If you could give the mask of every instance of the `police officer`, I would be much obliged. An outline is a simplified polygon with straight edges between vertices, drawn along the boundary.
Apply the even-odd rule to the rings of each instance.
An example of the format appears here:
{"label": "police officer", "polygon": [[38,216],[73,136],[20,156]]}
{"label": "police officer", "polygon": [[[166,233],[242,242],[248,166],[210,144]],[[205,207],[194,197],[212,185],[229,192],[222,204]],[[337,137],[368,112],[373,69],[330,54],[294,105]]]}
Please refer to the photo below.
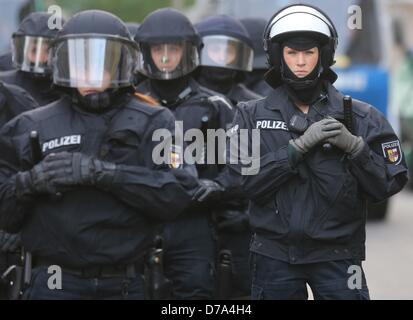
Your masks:
{"label": "police officer", "polygon": [[244,72],[252,72],[253,55],[254,57],[253,45],[246,30],[240,22],[234,18],[226,15],[215,15],[207,18],[194,26],[202,38],[203,46],[201,53],[201,57],[200,66],[197,71],[198,74],[197,79],[200,84],[210,89],[225,95],[235,105],[239,102],[253,100],[261,97],[250,90],[240,83],[244,78]]}
{"label": "police officer", "polygon": [[[201,86],[192,78],[191,73],[198,65],[201,40],[188,18],[176,10],[167,8],[157,10],[147,16],[144,20],[135,39],[139,44],[142,55],[142,63],[139,69],[148,79],[138,85],[137,91],[151,96],[173,112],[177,120],[183,122],[183,131],[186,132],[190,129],[200,129],[206,134],[206,129],[226,129],[227,124],[231,123],[233,116],[233,107],[227,99]],[[216,199],[230,188],[220,165],[205,165],[199,164],[197,168],[201,186],[196,193],[194,199],[197,203],[175,221],[164,225],[162,235],[164,239],[165,259],[165,274],[172,282],[172,299],[211,299],[213,292],[213,285],[212,268],[214,260],[214,251],[211,230],[209,226],[209,217],[212,210],[211,198],[213,194]]]}
{"label": "police officer", "polygon": [[[34,100],[26,91],[18,87],[0,82],[0,128],[13,118],[24,112],[37,108],[38,104]],[[10,265],[19,263],[20,254],[18,250],[20,243],[20,235],[8,233],[3,230],[0,230],[0,277]],[[6,284],[0,282],[0,299],[7,299],[7,289]]]}
{"label": "police officer", "polygon": [[20,86],[32,95],[39,105],[45,105],[60,98],[60,92],[52,87],[52,82],[50,66],[48,63],[48,51],[50,43],[55,36],[58,30],[49,28],[48,22],[52,15],[44,12],[33,12],[26,17],[21,23],[18,30],[12,35],[12,50],[13,62],[16,70],[7,71],[0,73],[0,79],[4,82]]}
{"label": "police officer", "polygon": [[[332,84],[336,78],[330,68],[334,61],[334,54],[337,43],[337,33],[331,20],[317,8],[305,5],[294,5],[282,9],[271,18],[264,34],[264,42],[271,70],[267,80],[274,89],[269,96],[261,100],[249,102],[239,109],[234,121],[234,134],[245,128],[251,133],[253,129],[260,129],[260,138],[255,141],[250,137],[249,143],[250,149],[240,149],[242,153],[260,149],[260,157],[256,157],[255,165],[231,165],[233,172],[243,175],[243,185],[250,199],[250,218],[255,234],[251,245],[253,274],[252,299],[307,299],[306,283],[311,287],[315,299],[369,299],[369,294],[361,262],[365,257],[365,239],[366,199],[381,201],[400,191],[407,181],[407,171],[399,140],[392,128],[382,114],[373,107],[361,101],[354,101],[352,108]],[[359,281],[352,281],[349,277],[356,273]]]}
{"label": "police officer", "polygon": [[264,75],[267,70],[267,66],[266,57],[262,44],[262,37],[267,21],[262,18],[244,18],[239,20],[243,24],[247,31],[253,44],[254,54],[253,68],[252,72],[245,73],[245,79],[243,83],[247,88],[260,95],[265,97],[270,93],[271,87],[266,83],[264,79]]}
{"label": "police officer", "polygon": [[[217,15],[205,19],[195,26],[201,36],[204,45],[201,52],[201,66],[197,71],[199,83],[208,88],[220,92],[230,99],[235,104],[244,101],[260,99],[261,97],[245,87],[240,81],[244,78],[244,74],[252,70],[253,55],[252,43],[247,32],[241,23],[236,19],[226,15]],[[221,208],[214,212],[215,219],[217,255],[221,256],[227,251],[231,256],[231,278],[230,285],[231,289],[224,298],[237,298],[249,296],[251,283],[249,265],[249,246],[251,235],[249,227],[248,205],[245,195],[236,204],[233,198],[227,203],[222,203]],[[219,276],[217,286],[221,286]]]}
{"label": "police officer", "polygon": [[[174,132],[174,120],[172,114],[166,109],[141,103],[131,95],[131,78],[138,49],[123,22],[115,16],[104,11],[92,10],[81,12],[72,17],[59,33],[53,47],[54,83],[66,89],[68,94],[50,105],[21,115],[4,126],[0,134],[0,146],[3,151],[0,156],[0,227],[9,232],[21,232],[22,244],[32,255],[33,266],[31,282],[23,297],[29,299],[143,299],[142,260],[145,252],[151,244],[155,227],[162,219],[171,219],[181,212],[192,198],[197,182],[192,173],[177,162],[160,162],[151,155],[157,143],[152,140],[153,131],[162,128]],[[56,284],[62,290],[49,290],[48,285],[48,268],[53,265],[59,267],[63,274]],[[28,134],[33,131],[38,132],[39,146],[31,148]],[[172,146],[166,152],[172,156]],[[35,159],[36,153],[41,153],[40,159]]]}

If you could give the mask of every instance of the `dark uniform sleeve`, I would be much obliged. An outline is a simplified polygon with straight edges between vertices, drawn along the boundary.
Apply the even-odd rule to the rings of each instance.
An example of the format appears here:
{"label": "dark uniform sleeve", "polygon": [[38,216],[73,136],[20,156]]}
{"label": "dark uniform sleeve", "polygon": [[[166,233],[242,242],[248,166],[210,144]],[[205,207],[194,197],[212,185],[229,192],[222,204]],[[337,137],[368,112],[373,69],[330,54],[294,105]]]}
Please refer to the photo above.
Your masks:
{"label": "dark uniform sleeve", "polygon": [[15,176],[18,171],[22,169],[22,166],[30,166],[29,162],[33,160],[31,158],[29,137],[25,131],[19,132],[18,130],[20,119],[15,119],[4,126],[0,131],[0,228],[11,233],[15,233],[19,231],[28,208],[32,199],[28,198],[22,199],[18,199],[16,195],[16,181]]}
{"label": "dark uniform sleeve", "polygon": [[34,109],[39,107],[38,103],[32,98],[30,94],[23,89],[19,87],[12,85],[7,84],[0,82],[0,127],[18,115],[26,111]]}
{"label": "dark uniform sleeve", "polygon": [[[227,165],[221,165],[219,169],[219,173],[213,180],[215,181],[225,188],[225,192],[222,196],[222,201],[226,202],[233,200],[245,199],[245,194],[242,189],[241,184],[242,180],[240,176],[235,174],[228,169]],[[216,95],[210,98],[216,107],[218,122],[218,127],[226,131],[230,128],[234,118],[237,109],[229,100],[224,97]],[[225,162],[226,153],[219,156],[222,158],[222,162]]]}
{"label": "dark uniform sleeve", "polygon": [[14,112],[16,116],[23,112],[35,109],[39,107],[39,105],[30,94],[24,89],[14,85],[2,83],[0,84],[3,88],[2,87],[3,92],[7,95],[7,100],[11,108]]}
{"label": "dark uniform sleeve", "polygon": [[374,201],[382,201],[400,191],[404,186],[408,179],[408,172],[400,142],[391,126],[382,114],[371,107],[369,113],[364,120],[363,125],[359,125],[359,132],[365,142],[364,148],[357,155],[350,159],[350,169],[352,173],[362,187],[367,196]]}
{"label": "dark uniform sleeve", "polygon": [[[247,104],[244,108],[241,104],[238,109],[230,131],[227,146],[227,161],[230,169],[234,173],[242,176],[242,183],[244,191],[252,201],[259,203],[266,203],[271,198],[284,183],[297,174],[296,169],[289,163],[288,146],[283,146],[275,150],[266,150],[260,142],[259,134],[259,130],[253,128],[251,115]],[[231,150],[231,145],[238,139],[239,151],[234,154],[235,147]],[[249,156],[251,158],[249,163],[244,163]],[[237,163],[230,163],[235,161]]]}
{"label": "dark uniform sleeve", "polygon": [[4,88],[9,91],[12,97],[12,99],[10,99],[10,103],[12,107],[16,110],[17,114],[23,113],[23,112],[34,109],[39,107],[39,105],[34,99],[27,91],[20,87],[14,85],[8,84],[3,84]]}
{"label": "dark uniform sleeve", "polygon": [[153,151],[158,142],[152,140],[152,134],[157,129],[168,129],[173,135],[174,131],[174,117],[166,108],[158,117],[152,121],[151,128],[148,128],[143,144],[142,149],[145,153],[145,166],[139,166],[119,165],[114,181],[109,191],[119,199],[125,203],[154,218],[165,220],[173,219],[189,205],[195,190],[198,185],[196,177],[196,171],[194,166],[184,165],[182,159],[170,165],[158,165],[154,163],[152,156]]}

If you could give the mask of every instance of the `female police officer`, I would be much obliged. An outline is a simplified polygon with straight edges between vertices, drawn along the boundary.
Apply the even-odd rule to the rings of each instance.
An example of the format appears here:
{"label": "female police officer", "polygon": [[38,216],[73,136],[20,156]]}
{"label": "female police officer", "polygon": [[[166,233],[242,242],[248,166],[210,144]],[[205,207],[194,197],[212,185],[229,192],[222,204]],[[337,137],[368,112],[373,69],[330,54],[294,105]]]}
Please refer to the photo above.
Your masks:
{"label": "female police officer", "polygon": [[[136,47],[126,27],[120,19],[104,11],[91,10],[81,12],[72,17],[60,31],[53,46],[54,84],[66,89],[68,94],[61,99],[44,107],[21,115],[3,127],[0,136],[0,146],[3,151],[0,156],[0,227],[9,232],[21,231],[22,244],[33,256],[33,271],[30,285],[23,296],[29,299],[100,299],[143,298],[144,289],[142,281],[143,255],[150,246],[157,221],[174,217],[187,206],[197,185],[196,180],[181,166],[158,165],[152,157],[153,148],[152,133],[159,128],[174,131],[172,114],[166,109],[142,104],[129,93],[133,91],[131,81],[137,54]],[[47,269],[52,265],[58,265],[62,272],[60,290],[54,290],[49,285]],[[31,146],[28,133],[32,131],[38,131],[39,147]]]}
{"label": "female police officer", "polygon": [[[13,34],[12,41],[12,49],[13,63],[16,69],[0,73],[0,79],[4,82],[18,86],[30,93],[39,105],[43,106],[59,99],[61,95],[57,89],[52,86],[51,70],[48,61],[48,51],[51,41],[56,37],[58,30],[49,27],[49,22],[53,17],[53,15],[45,12],[32,12],[21,23],[18,30]],[[61,24],[65,24],[62,19]]]}
{"label": "female police officer", "polygon": [[245,76],[244,74],[252,71],[253,56],[254,56],[252,41],[250,39],[248,33],[242,24],[235,18],[225,15],[217,15],[209,17],[198,23],[195,27],[202,39],[204,45],[201,51],[200,64],[198,71],[197,79],[200,84],[210,89],[225,95],[235,105],[241,101],[248,101],[262,97],[247,89],[241,82]]}
{"label": "female police officer", "polygon": [[[193,78],[192,73],[199,63],[199,55],[202,44],[200,37],[187,17],[175,9],[165,8],[154,11],[145,18],[135,38],[139,45],[142,53],[142,63],[138,70],[148,78],[137,86],[137,91],[150,96],[172,111],[176,119],[182,122],[185,134],[192,129],[199,129],[206,133],[206,129],[227,129],[231,124],[234,115],[231,103],[224,97],[199,85]],[[176,220],[166,224],[162,230],[165,248],[165,274],[172,282],[172,299],[211,299],[213,292],[213,274],[212,269],[214,258],[213,241],[209,224],[210,213],[218,206],[218,199],[228,195],[232,199],[233,193],[230,186],[234,185],[228,177],[224,166],[220,166],[217,161],[212,164],[198,164],[197,169],[200,180],[200,187],[194,196],[195,204]],[[205,157],[211,149],[207,149],[203,156]]]}
{"label": "female police officer", "polygon": [[[243,187],[250,196],[251,223],[255,233],[251,246],[252,256],[252,299],[307,299],[306,284],[310,285],[316,299],[368,299],[369,295],[361,263],[365,256],[365,234],[366,198],[380,201],[400,191],[407,180],[407,173],[399,141],[393,130],[382,114],[371,106],[356,100],[349,121],[344,120],[343,97],[332,85],[336,77],[330,68],[333,63],[337,40],[337,33],[331,20],[318,9],[304,5],[294,5],[277,12],[268,23],[264,36],[264,45],[271,68],[267,74],[266,81],[274,88],[269,96],[263,99],[246,103],[239,110],[234,120],[233,135],[243,129],[260,129],[260,166],[254,171],[243,171]],[[241,175],[242,165],[231,165],[233,171]],[[250,138],[249,145],[256,143]]]}
{"label": "female police officer", "polygon": [[[206,18],[195,26],[201,37],[204,45],[201,52],[200,66],[197,71],[197,79],[201,85],[225,95],[232,103],[236,104],[242,101],[248,101],[258,99],[262,97],[247,89],[241,82],[245,75],[252,70],[253,54],[253,45],[246,30],[238,20],[226,15],[217,15]],[[216,247],[218,255],[223,255],[225,250],[229,250],[232,258],[231,275],[230,298],[250,296],[250,284],[249,255],[248,248],[251,237],[248,222],[249,218],[247,208],[248,202],[245,197],[240,197],[237,204],[233,201],[229,206],[224,203],[213,212],[219,223],[215,223]],[[219,286],[221,282],[219,276],[217,280]]]}

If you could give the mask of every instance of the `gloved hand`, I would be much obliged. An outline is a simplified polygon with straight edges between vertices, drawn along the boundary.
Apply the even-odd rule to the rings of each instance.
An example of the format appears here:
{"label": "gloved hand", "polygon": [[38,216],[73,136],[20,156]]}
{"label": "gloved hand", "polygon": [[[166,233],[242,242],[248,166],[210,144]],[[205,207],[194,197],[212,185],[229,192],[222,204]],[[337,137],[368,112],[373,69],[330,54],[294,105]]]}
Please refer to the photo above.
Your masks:
{"label": "gloved hand", "polygon": [[339,129],[340,133],[334,137],[330,137],[330,138],[326,140],[333,145],[334,145],[342,150],[346,153],[353,155],[359,153],[357,152],[361,151],[364,146],[364,142],[362,138],[351,134],[345,126],[343,126]]}
{"label": "gloved hand", "polygon": [[20,234],[11,234],[6,232],[2,230],[0,230],[0,251],[5,252],[12,252],[16,250],[20,245],[21,243],[20,238]]}
{"label": "gloved hand", "polygon": [[116,165],[112,163],[102,161],[93,157],[78,152],[72,153],[66,152],[62,152],[56,154],[48,159],[48,165],[52,171],[51,175],[53,183],[59,187],[88,186],[96,186],[104,188],[109,187],[113,180],[116,170]]}
{"label": "gloved hand", "polygon": [[225,190],[221,185],[216,182],[212,180],[206,179],[200,179],[199,182],[199,186],[195,193],[193,197],[193,200],[195,200],[199,202],[205,202],[212,199],[217,200],[222,192],[226,191]]}
{"label": "gloved hand", "polygon": [[43,194],[54,195],[63,190],[59,190],[53,180],[53,175],[55,174],[54,169],[51,165],[50,159],[55,155],[51,154],[44,159],[33,167],[31,170],[20,172],[16,174],[16,194],[18,198],[21,198],[38,194]]}
{"label": "gloved hand", "polygon": [[340,122],[333,118],[329,117],[312,124],[305,132],[302,136],[293,140],[290,140],[290,144],[298,151],[303,154],[307,152],[320,143],[326,141],[330,138],[337,136],[341,132],[340,129],[344,126]]}
{"label": "gloved hand", "polygon": [[224,230],[236,232],[240,232],[248,230],[249,224],[249,217],[248,210],[234,210],[228,209],[226,210],[214,211],[214,219],[217,230]]}

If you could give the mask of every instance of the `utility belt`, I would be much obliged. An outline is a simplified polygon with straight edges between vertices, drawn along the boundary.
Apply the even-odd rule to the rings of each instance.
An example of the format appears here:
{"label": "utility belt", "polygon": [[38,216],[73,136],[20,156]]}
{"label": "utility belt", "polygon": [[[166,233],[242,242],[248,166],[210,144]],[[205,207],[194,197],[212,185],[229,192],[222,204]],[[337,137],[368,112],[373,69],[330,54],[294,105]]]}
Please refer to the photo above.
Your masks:
{"label": "utility belt", "polygon": [[48,259],[38,257],[33,259],[33,268],[40,267],[48,267],[54,265],[56,265],[60,267],[64,273],[71,274],[83,278],[107,278],[124,277],[132,279],[137,277],[139,275],[143,274],[143,261],[132,263],[125,265],[114,265],[94,266],[81,268],[77,268],[62,266]]}

